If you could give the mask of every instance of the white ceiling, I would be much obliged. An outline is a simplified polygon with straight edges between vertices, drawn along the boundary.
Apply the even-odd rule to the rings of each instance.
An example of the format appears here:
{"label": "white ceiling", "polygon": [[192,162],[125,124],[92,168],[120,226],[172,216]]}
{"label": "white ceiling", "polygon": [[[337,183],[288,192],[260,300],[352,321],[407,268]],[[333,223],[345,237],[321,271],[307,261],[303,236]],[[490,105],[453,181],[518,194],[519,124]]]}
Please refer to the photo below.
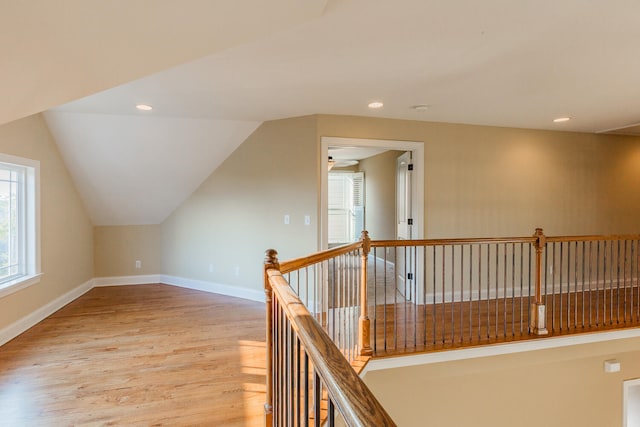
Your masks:
{"label": "white ceiling", "polygon": [[[148,148],[144,143],[138,148],[136,134],[124,134],[137,127],[139,133],[152,132],[151,126],[171,126],[200,119],[236,123],[246,121],[245,130],[265,120],[319,113],[343,114],[528,128],[594,132],[640,123],[640,56],[637,49],[640,38],[640,2],[628,0],[597,1],[501,0],[473,1],[400,0],[392,2],[364,0],[329,0],[323,14],[315,19],[309,9],[298,14],[299,25],[247,38],[244,43],[231,43],[228,49],[213,49],[213,54],[59,107],[47,115],[71,171],[78,184],[81,179],[77,171],[83,168],[93,171],[107,160],[98,153],[114,141],[127,141],[121,149],[137,151]],[[82,192],[92,212],[104,209],[111,183],[95,177],[96,202]],[[79,134],[71,129],[87,126],[83,137],[96,150],[81,157],[74,155],[80,142],[61,141]],[[148,121],[133,111],[134,103],[147,102],[155,106]],[[100,115],[109,115],[111,139],[99,138]],[[245,21],[232,13],[221,28],[232,32]],[[198,158],[199,153],[180,148],[185,140],[176,138],[170,151]],[[368,110],[366,104],[375,99],[386,103],[381,110]],[[210,129],[210,140],[225,145],[217,130]],[[145,192],[150,198],[162,193],[161,188],[149,186]],[[573,120],[562,124],[552,123],[553,117],[570,116]],[[409,107],[421,103],[430,107],[421,113]],[[94,222],[115,223],[115,217],[99,220],[93,215]],[[138,121],[141,125],[125,126],[118,122]],[[117,220],[125,223],[133,221],[133,214]],[[139,199],[120,201],[135,207]],[[107,28],[105,32],[119,32],[121,27]],[[252,8],[243,12],[254,17]],[[120,4],[128,15],[130,7]]]}
{"label": "white ceiling", "polygon": [[[145,99],[155,104],[159,115],[203,117],[261,121],[317,113],[351,114],[434,121],[593,132],[640,122],[640,87],[637,83],[640,67],[638,44],[640,40],[640,1],[529,0],[444,1],[426,0],[373,1],[367,0],[333,0],[322,16],[299,26],[197,60],[65,106],[62,110],[119,113],[130,106],[133,100]],[[386,104],[381,110],[369,111],[366,106],[369,101],[380,99]],[[560,125],[552,123],[553,117],[572,116],[573,121]],[[422,113],[408,107],[425,103],[431,107]]]}
{"label": "white ceiling", "polygon": [[259,126],[260,122],[204,119],[98,114],[78,114],[53,111],[44,113],[46,120],[87,208],[94,225],[118,225],[159,224],[174,210]]}
{"label": "white ceiling", "polygon": [[0,93],[3,100],[0,104],[0,125],[150,74],[287,28],[320,15],[326,5],[325,0],[188,0],[0,0]]}
{"label": "white ceiling", "polygon": [[328,147],[328,155],[335,160],[362,160],[389,151],[387,148],[369,147]]}

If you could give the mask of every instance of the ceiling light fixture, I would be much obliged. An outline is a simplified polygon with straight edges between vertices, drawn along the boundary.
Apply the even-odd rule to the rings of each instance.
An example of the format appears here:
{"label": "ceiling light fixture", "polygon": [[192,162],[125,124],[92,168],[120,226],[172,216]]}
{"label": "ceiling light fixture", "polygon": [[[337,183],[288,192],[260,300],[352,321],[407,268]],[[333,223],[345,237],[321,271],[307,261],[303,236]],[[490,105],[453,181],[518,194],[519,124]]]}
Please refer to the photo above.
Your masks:
{"label": "ceiling light fixture", "polygon": [[419,112],[423,112],[428,110],[429,108],[429,106],[425,104],[421,104],[417,105],[411,106],[411,110],[412,109]]}
{"label": "ceiling light fixture", "polygon": [[341,168],[354,166],[359,164],[359,161],[357,160],[337,160],[334,166],[336,167],[340,167]]}
{"label": "ceiling light fixture", "polygon": [[136,107],[138,110],[145,111],[149,111],[153,109],[154,108],[150,105],[144,104],[137,104]]}
{"label": "ceiling light fixture", "polygon": [[572,119],[569,117],[561,117],[553,120],[554,123],[560,123],[569,121]]}
{"label": "ceiling light fixture", "polygon": [[382,102],[378,101],[375,101],[370,103],[369,102],[368,107],[371,109],[377,109],[382,108],[384,104]]}

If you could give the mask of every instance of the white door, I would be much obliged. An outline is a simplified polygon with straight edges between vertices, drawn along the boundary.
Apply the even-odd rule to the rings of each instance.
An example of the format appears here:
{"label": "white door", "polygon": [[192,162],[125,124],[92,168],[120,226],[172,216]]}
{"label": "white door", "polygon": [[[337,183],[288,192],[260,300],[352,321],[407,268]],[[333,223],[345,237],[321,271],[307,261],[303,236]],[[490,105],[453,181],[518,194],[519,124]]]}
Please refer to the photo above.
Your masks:
{"label": "white door", "polygon": [[[411,152],[406,152],[397,158],[396,181],[396,218],[397,230],[396,234],[397,240],[410,240],[412,237],[413,222],[412,217],[412,171],[413,169]],[[412,260],[411,251],[399,246],[396,250],[396,261],[397,289],[403,297],[410,300],[413,298],[411,290],[415,274],[412,273],[413,258]]]}
{"label": "white door", "polygon": [[406,152],[397,158],[397,180],[396,185],[397,211],[396,215],[397,223],[397,240],[406,240],[411,239],[412,235],[411,233],[412,229],[411,210],[412,203],[411,196],[412,185],[411,180],[411,172],[413,167],[411,161],[412,152]]}

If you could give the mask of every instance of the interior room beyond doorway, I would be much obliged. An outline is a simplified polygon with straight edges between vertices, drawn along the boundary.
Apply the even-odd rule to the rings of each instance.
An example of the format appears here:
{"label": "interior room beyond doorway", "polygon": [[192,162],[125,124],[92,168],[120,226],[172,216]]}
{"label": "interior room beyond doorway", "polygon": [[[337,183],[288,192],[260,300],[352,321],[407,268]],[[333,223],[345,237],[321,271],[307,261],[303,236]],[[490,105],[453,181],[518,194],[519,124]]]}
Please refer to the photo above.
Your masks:
{"label": "interior room beyond doorway", "polygon": [[[413,238],[421,238],[423,234],[423,202],[424,198],[423,181],[424,148],[422,142],[326,137],[321,138],[321,204],[319,236],[320,250],[358,239],[362,230],[366,228],[373,239],[395,239],[397,231],[396,226],[396,161],[401,154],[408,151],[413,152],[414,174],[412,193]],[[333,216],[330,230],[329,215]],[[331,201],[329,197],[330,185],[332,189]]]}

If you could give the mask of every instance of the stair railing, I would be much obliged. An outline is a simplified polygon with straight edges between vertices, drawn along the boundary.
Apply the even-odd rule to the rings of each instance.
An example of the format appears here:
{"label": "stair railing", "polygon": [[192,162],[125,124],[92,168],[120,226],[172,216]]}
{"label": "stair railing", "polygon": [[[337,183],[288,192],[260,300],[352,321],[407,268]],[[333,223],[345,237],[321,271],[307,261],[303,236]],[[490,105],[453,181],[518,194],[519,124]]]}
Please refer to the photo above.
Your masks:
{"label": "stair railing", "polygon": [[265,410],[265,423],[266,427],[277,426],[310,425],[321,426],[326,422],[331,426],[340,419],[348,426],[395,426],[394,422],[350,365],[343,353],[333,342],[282,275],[275,250],[268,250],[265,259],[265,284],[267,335],[267,388]]}

